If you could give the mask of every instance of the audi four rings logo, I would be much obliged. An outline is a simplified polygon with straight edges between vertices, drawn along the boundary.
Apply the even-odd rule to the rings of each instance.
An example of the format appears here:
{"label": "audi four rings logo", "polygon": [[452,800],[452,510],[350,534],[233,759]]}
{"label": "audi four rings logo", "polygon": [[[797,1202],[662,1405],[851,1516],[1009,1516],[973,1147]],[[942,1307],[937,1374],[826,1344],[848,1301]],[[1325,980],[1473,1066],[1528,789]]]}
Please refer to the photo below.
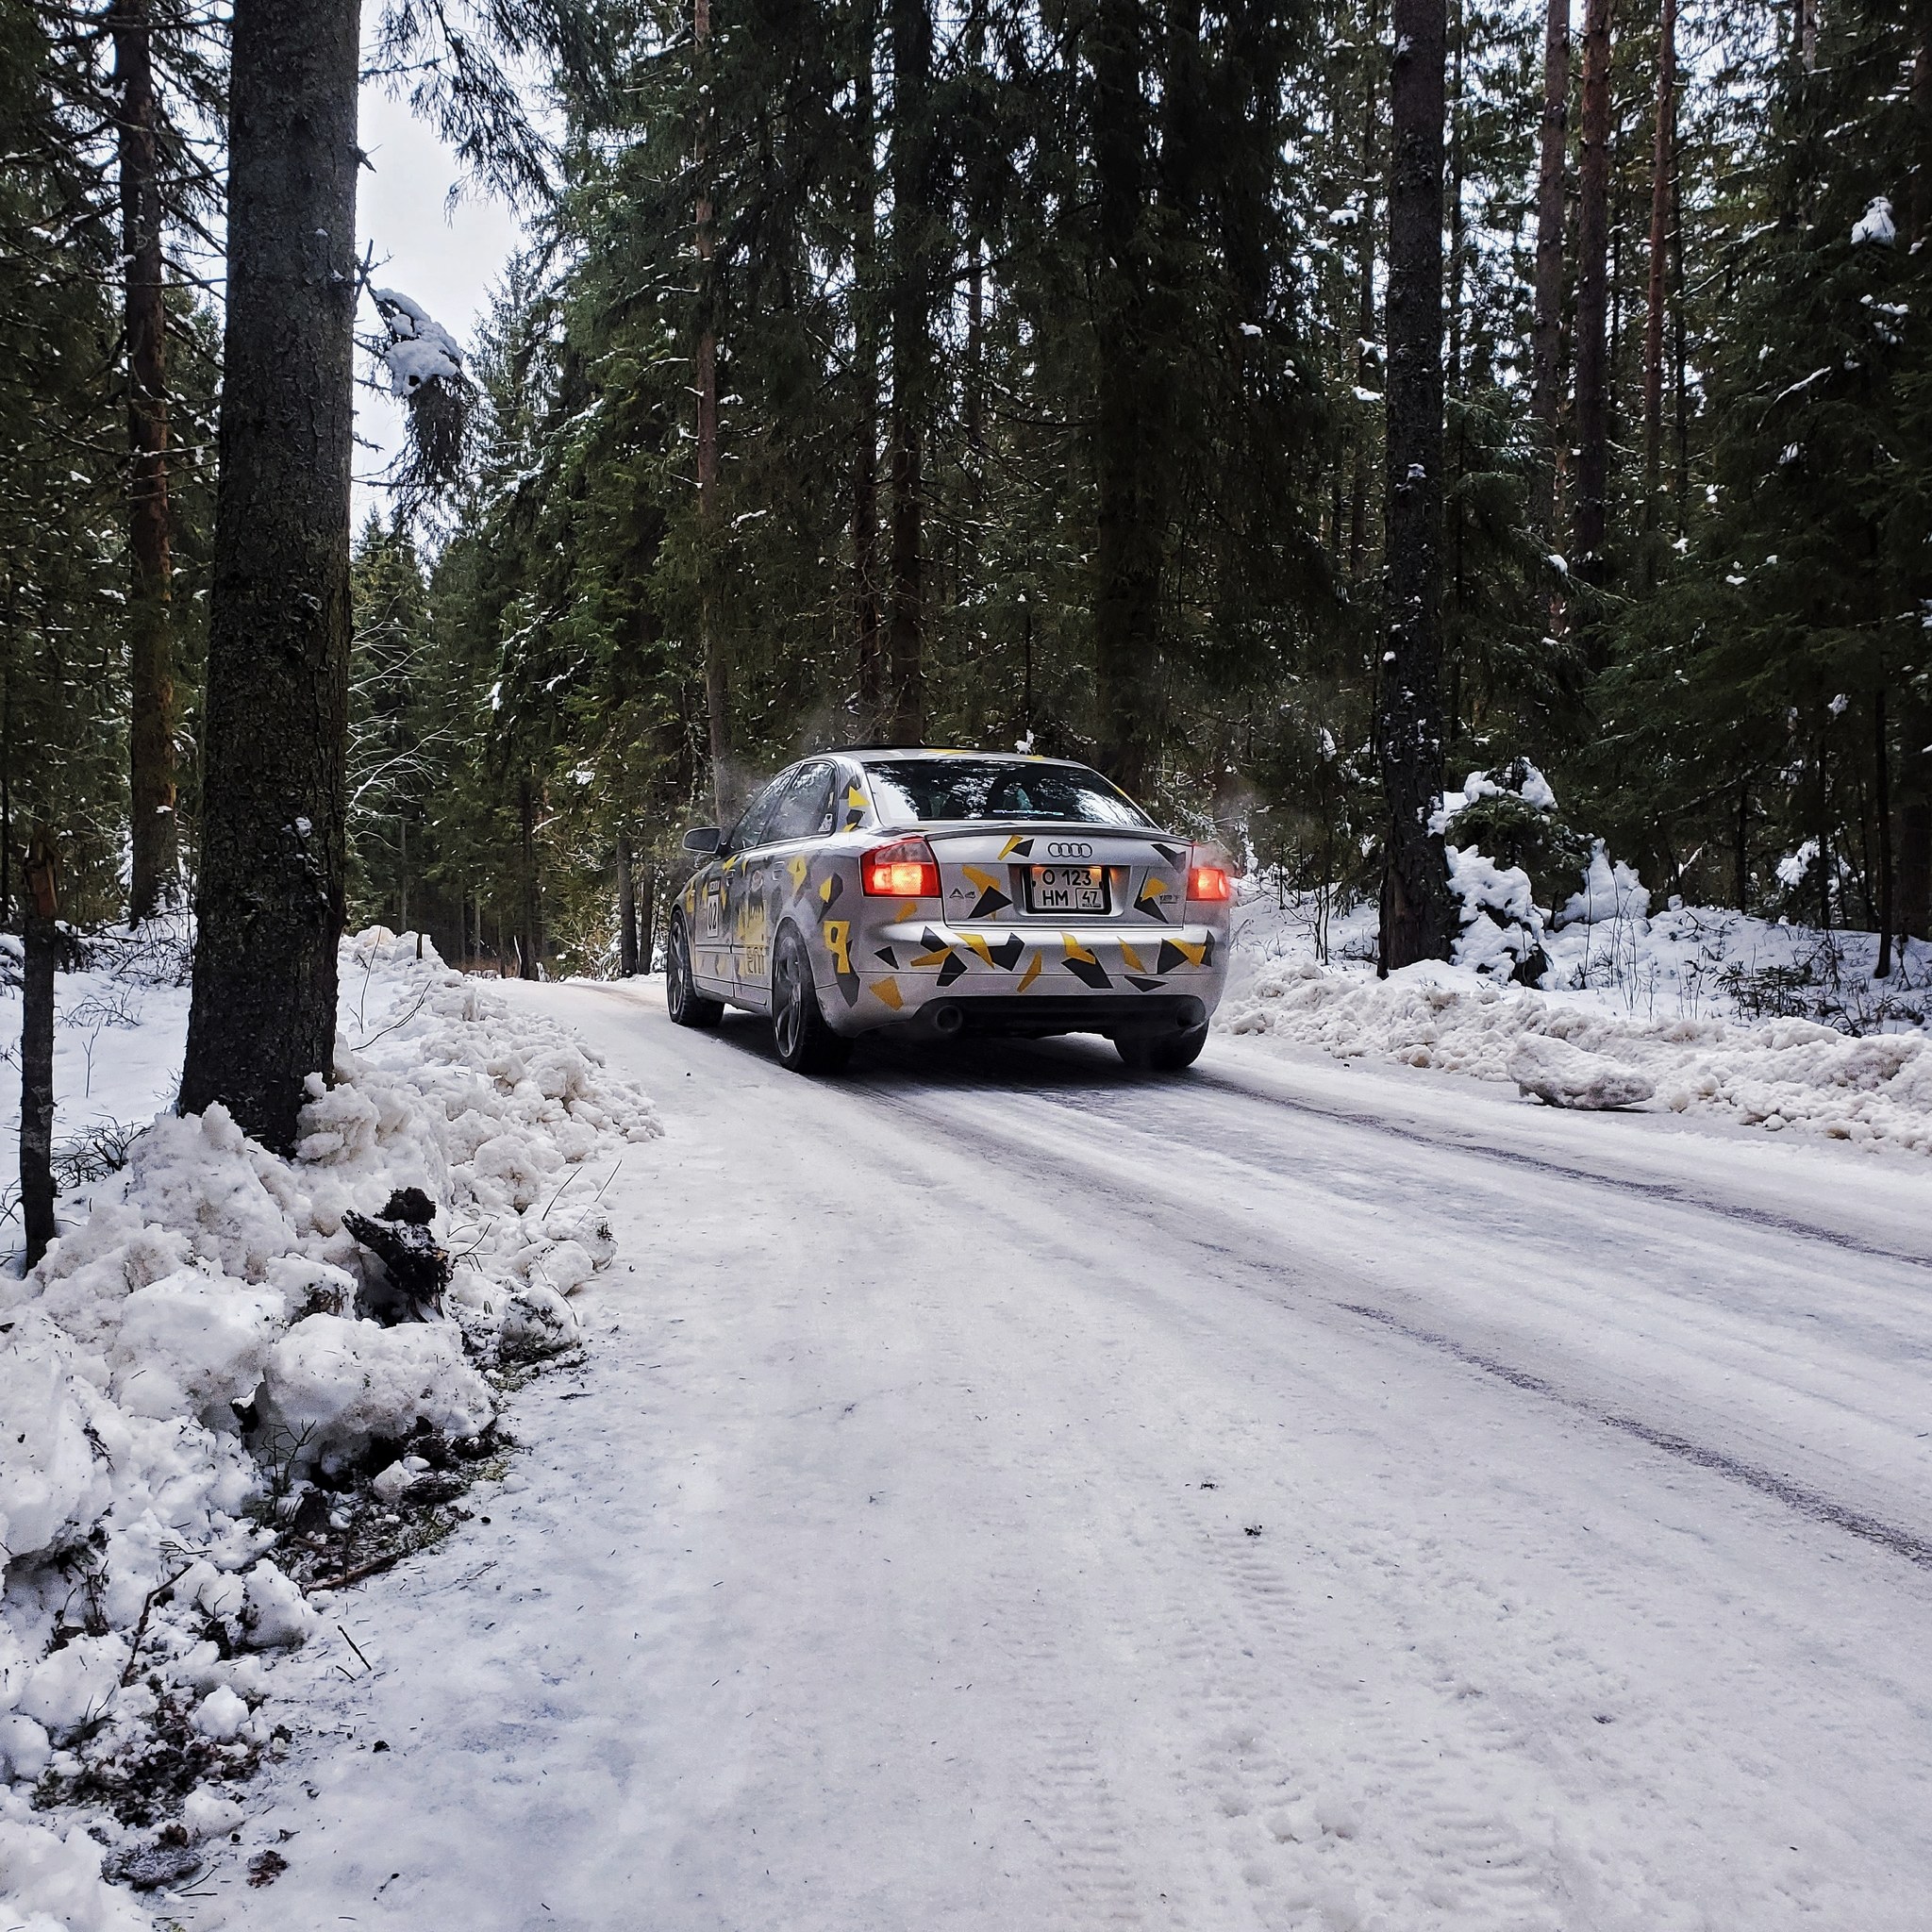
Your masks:
{"label": "audi four rings logo", "polygon": [[1078,841],[1058,841],[1048,844],[1048,857],[1061,858],[1090,858],[1092,855],[1092,848],[1090,843]]}

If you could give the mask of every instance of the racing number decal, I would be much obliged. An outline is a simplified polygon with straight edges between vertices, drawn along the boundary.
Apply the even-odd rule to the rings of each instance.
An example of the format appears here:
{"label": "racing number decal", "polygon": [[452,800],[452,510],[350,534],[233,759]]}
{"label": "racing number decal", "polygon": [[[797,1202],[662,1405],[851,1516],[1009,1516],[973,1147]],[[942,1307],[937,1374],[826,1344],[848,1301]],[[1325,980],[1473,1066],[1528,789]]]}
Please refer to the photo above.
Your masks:
{"label": "racing number decal", "polygon": [[700,898],[698,917],[700,937],[716,941],[724,935],[724,887],[722,879],[714,875],[705,881]]}

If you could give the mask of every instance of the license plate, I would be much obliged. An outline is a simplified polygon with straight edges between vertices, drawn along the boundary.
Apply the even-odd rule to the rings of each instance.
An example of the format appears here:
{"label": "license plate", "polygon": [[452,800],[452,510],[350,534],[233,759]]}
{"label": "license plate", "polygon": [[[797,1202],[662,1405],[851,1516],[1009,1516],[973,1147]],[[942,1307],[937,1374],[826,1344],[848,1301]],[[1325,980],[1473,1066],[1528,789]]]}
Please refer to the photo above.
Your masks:
{"label": "license plate", "polygon": [[1034,866],[1027,869],[1025,887],[1027,910],[1042,914],[1106,914],[1108,909],[1108,877],[1103,866]]}

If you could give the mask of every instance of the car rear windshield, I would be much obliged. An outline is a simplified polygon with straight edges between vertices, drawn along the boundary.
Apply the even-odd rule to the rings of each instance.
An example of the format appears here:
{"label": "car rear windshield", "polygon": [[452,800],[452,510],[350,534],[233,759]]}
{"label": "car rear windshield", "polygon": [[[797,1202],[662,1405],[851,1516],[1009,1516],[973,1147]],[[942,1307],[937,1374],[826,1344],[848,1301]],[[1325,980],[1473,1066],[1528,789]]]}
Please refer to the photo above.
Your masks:
{"label": "car rear windshield", "polygon": [[911,820],[939,822],[1004,819],[1064,821],[1146,828],[1153,823],[1124,794],[1094,771],[1073,765],[950,758],[869,763],[865,769],[881,819],[888,824]]}

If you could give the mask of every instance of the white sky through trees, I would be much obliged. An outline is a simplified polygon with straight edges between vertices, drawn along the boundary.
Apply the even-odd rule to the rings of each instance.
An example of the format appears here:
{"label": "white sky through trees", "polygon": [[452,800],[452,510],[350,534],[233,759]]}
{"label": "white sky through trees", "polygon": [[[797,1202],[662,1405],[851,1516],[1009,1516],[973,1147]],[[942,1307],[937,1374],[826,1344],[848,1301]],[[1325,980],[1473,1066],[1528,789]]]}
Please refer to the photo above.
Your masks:
{"label": "white sky through trees", "polygon": [[[468,356],[492,284],[523,237],[518,219],[500,200],[470,189],[453,209],[445,207],[449,190],[459,178],[458,161],[430,126],[412,116],[407,105],[378,84],[364,88],[360,107],[360,143],[374,166],[359,176],[358,206],[358,250],[375,245],[375,282],[406,291],[458,339]],[[358,385],[357,435],[375,448],[358,447],[356,462],[355,520],[358,527],[373,507],[387,509],[388,492],[374,483],[405,439],[406,411],[403,403]],[[358,311],[358,334],[375,327],[375,312],[366,300]]]}

